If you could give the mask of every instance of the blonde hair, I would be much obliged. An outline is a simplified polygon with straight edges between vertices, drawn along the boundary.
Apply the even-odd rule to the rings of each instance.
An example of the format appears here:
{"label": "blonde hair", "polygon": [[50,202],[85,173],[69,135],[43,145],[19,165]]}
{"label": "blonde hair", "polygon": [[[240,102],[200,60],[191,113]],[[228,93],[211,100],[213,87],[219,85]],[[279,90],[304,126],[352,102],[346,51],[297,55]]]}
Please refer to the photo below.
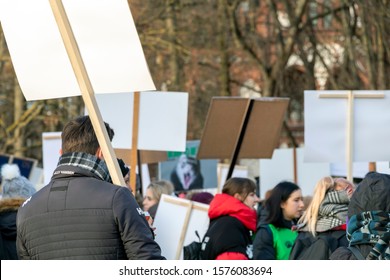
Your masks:
{"label": "blonde hair", "polygon": [[314,189],[314,193],[313,194],[312,199],[306,210],[297,223],[305,224],[309,232],[314,236],[316,236],[316,226],[318,218],[318,214],[320,206],[325,197],[326,194],[329,189],[333,189],[337,186],[342,186],[346,184],[354,185],[344,178],[338,178],[334,179],[329,176],[324,177],[318,181]]}
{"label": "blonde hair", "polygon": [[158,203],[163,193],[164,194],[170,195],[170,194],[166,186],[162,183],[158,181],[150,183],[147,189],[150,189],[152,193],[153,199],[155,199],[157,202]]}

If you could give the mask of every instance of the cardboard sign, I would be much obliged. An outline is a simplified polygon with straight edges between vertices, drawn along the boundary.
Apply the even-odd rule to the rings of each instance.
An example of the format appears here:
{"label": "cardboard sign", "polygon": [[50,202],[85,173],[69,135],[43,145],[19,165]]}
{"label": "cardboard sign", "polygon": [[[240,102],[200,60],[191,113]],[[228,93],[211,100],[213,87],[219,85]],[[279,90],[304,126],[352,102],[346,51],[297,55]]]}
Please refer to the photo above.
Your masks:
{"label": "cardboard sign", "polygon": [[[137,91],[154,90],[155,88],[146,63],[141,45],[128,4],[127,0],[62,0],[63,4],[95,93],[111,93]],[[81,93],[58,27],[48,0],[1,0],[0,5],[0,20],[20,86],[26,99],[31,100],[46,99],[80,95]]]}
{"label": "cardboard sign", "polygon": [[222,97],[214,97],[211,103],[205,125],[197,157],[202,159],[207,158],[222,159],[231,158],[237,148],[238,139],[242,131],[242,127],[245,119],[249,117],[247,125],[239,151],[238,158],[271,158],[274,149],[277,145],[289,99],[285,98],[259,98],[253,99],[254,103],[249,116],[248,115],[247,107],[250,100],[248,98]]}
{"label": "cardboard sign", "polygon": [[204,204],[163,194],[160,200],[156,214],[153,226],[156,227],[155,234],[156,232],[156,241],[160,246],[162,251],[162,255],[169,260],[183,259],[183,247],[189,244],[193,241],[199,241],[194,231],[198,231],[199,235],[203,237],[207,230],[209,222],[208,213],[209,205]]}

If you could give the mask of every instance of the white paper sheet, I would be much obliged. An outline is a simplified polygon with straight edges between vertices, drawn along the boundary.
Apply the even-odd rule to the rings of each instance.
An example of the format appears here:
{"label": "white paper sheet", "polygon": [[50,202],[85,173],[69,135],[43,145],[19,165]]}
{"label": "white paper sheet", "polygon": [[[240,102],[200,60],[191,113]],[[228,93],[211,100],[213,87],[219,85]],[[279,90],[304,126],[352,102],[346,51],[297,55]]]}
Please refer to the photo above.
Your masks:
{"label": "white paper sheet", "polygon": [[[126,0],[62,0],[95,93],[107,93],[156,90],[146,63],[144,55],[128,4]],[[26,100],[46,99],[80,95],[81,93],[48,0],[0,0],[0,19],[18,80]]]}

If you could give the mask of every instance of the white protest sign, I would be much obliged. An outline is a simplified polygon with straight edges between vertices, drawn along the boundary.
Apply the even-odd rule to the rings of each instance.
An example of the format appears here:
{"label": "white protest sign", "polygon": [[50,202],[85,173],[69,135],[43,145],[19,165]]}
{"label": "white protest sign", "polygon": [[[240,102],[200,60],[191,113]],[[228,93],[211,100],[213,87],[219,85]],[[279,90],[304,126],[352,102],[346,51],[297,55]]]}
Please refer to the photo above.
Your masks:
{"label": "white protest sign", "polygon": [[311,195],[314,189],[315,185],[322,177],[330,175],[330,166],[326,163],[307,163],[303,161],[304,148],[296,148],[296,167],[294,167],[294,152],[292,148],[287,149],[275,149],[271,159],[260,159],[260,197],[264,199],[266,191],[272,188],[282,181],[287,181],[294,182],[294,171],[297,175],[297,184],[301,189],[303,195]]}
{"label": "white protest sign", "polygon": [[54,171],[57,166],[60,155],[60,151],[62,142],[61,137],[61,132],[43,132],[42,135],[42,152],[43,168],[44,184],[46,185],[50,180],[52,176]]}
{"label": "white protest sign", "polygon": [[[182,92],[140,92],[140,99],[139,127],[138,134],[138,149],[143,150],[168,151],[185,151],[186,145],[187,122],[188,106],[188,93]],[[134,93],[118,93],[114,94],[105,94],[97,95],[96,99],[103,118],[114,129],[115,135],[112,142],[113,148],[127,149],[131,149],[132,145],[133,105]]]}
{"label": "white protest sign", "polygon": [[155,240],[160,246],[162,251],[162,255],[169,260],[182,259],[183,257],[183,247],[189,244],[193,241],[199,241],[195,233],[197,230],[201,238],[202,238],[206,232],[209,224],[208,211],[209,205],[204,204],[163,194],[160,200],[153,225],[156,229],[155,231],[156,235]]}
{"label": "white protest sign", "polygon": [[[304,91],[305,102],[305,161],[312,162],[336,162],[334,163],[346,162],[347,154],[347,125],[348,99],[344,98],[336,98],[336,95],[345,94],[350,91]],[[390,124],[390,91],[353,91],[354,98],[353,102],[354,106],[352,137],[353,143],[353,155],[352,157],[354,162],[364,162],[387,161],[390,159],[390,130],[386,129]],[[384,94],[384,98],[358,98],[359,95],[373,95],[378,93]],[[320,94],[334,95],[335,98],[320,98]]]}
{"label": "white protest sign", "polygon": [[[369,163],[367,162],[354,162],[353,165],[353,178],[364,178],[369,171]],[[330,164],[331,168],[331,175],[333,176],[342,177],[346,177],[347,175],[347,168],[345,163],[332,163]],[[390,174],[389,162],[376,162],[376,172],[387,174]]]}
{"label": "white protest sign", "polygon": [[[147,66],[142,48],[127,1],[123,0],[62,0],[83,60],[95,93],[107,93],[137,91],[154,90],[155,88]],[[27,100],[32,100],[56,98],[80,95],[81,93],[58,27],[48,0],[0,0],[0,19],[12,60],[23,94]]]}
{"label": "white protest sign", "polygon": [[[221,193],[224,183],[225,185],[227,175],[230,167],[228,164],[218,164],[217,168],[218,176],[218,184],[217,193]],[[235,165],[233,172],[231,177],[235,177],[248,178],[248,168],[247,166],[243,166]]]}

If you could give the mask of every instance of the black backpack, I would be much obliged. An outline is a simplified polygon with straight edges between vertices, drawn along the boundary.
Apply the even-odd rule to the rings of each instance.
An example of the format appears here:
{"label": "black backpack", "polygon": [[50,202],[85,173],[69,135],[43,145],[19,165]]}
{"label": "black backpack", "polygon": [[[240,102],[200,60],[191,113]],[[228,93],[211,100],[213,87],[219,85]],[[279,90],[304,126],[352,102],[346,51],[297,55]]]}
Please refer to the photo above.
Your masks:
{"label": "black backpack", "polygon": [[188,245],[183,247],[183,259],[186,260],[201,260],[200,251],[201,253],[201,246],[202,242],[200,237],[198,231],[195,231],[196,236],[198,237],[199,241],[194,241],[192,242]]}
{"label": "black backpack", "polygon": [[330,233],[323,233],[318,235],[314,237],[310,232],[300,232],[299,235],[294,244],[289,257],[290,260],[329,260],[330,256],[335,249],[339,246],[339,239],[343,238],[346,234],[345,231],[334,231]]}

